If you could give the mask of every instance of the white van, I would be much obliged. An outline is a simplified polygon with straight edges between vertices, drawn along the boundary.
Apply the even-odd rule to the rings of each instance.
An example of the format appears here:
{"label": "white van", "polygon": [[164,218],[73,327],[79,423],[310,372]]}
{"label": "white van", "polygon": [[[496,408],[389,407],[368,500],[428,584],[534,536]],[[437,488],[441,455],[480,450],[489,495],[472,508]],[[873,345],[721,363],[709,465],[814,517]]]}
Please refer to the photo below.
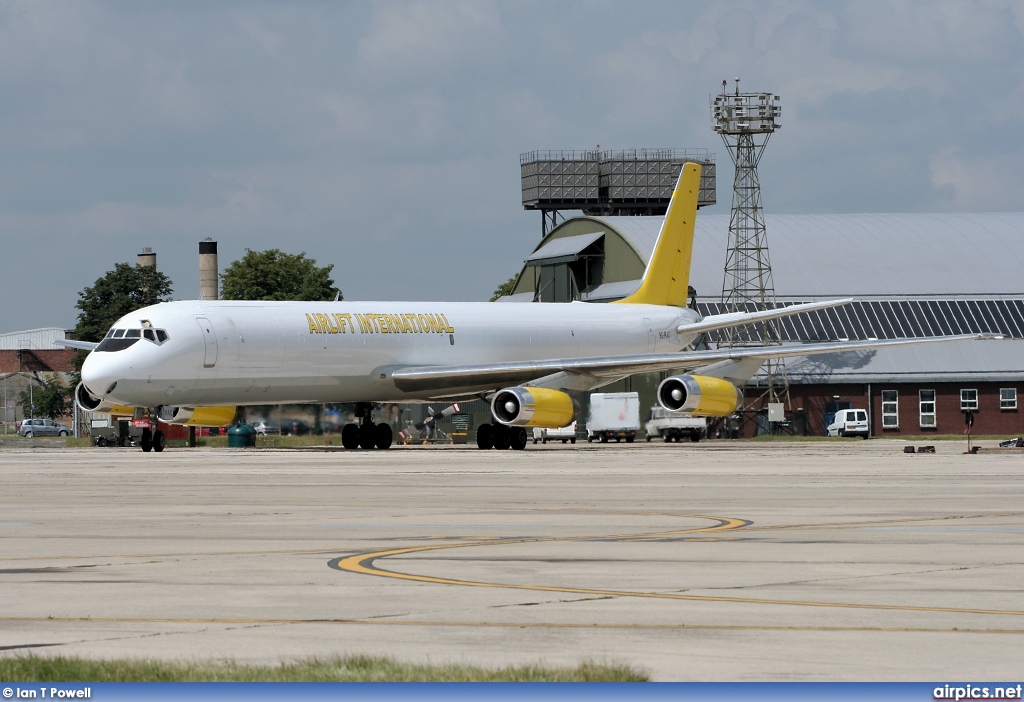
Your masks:
{"label": "white van", "polygon": [[827,435],[843,437],[860,436],[866,440],[869,435],[869,429],[866,409],[845,409],[837,411],[832,423],[827,426]]}

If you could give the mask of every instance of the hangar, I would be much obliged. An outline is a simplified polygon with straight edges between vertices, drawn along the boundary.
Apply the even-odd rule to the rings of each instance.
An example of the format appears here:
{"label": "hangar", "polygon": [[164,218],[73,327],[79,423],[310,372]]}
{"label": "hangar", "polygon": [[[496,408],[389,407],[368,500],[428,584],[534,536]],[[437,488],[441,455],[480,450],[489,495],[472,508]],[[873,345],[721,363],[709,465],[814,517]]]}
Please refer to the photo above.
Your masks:
{"label": "hangar", "polygon": [[[788,410],[795,432],[823,434],[829,415],[845,407],[868,408],[873,436],[963,432],[966,409],[976,413],[975,433],[1024,435],[1024,420],[1018,410],[1018,395],[1024,383],[1024,213],[952,213],[942,214],[765,215],[777,301],[783,305],[855,295],[859,301],[842,308],[785,319],[781,329],[785,343],[985,332],[1003,333],[1010,341],[962,342],[794,359],[787,363],[791,401]],[[512,294],[502,300],[550,302],[572,301],[611,302],[635,291],[658,238],[660,217],[619,216],[570,218],[547,233],[525,261]],[[690,286],[695,289],[692,302],[703,315],[720,312],[729,215],[699,213],[697,218]],[[652,404],[657,377],[635,376],[608,389],[636,389],[646,405]],[[743,428],[745,435],[764,429],[765,424],[754,421]],[[757,377],[747,389],[750,399],[759,396]],[[712,333],[700,343],[714,346],[718,338]]]}

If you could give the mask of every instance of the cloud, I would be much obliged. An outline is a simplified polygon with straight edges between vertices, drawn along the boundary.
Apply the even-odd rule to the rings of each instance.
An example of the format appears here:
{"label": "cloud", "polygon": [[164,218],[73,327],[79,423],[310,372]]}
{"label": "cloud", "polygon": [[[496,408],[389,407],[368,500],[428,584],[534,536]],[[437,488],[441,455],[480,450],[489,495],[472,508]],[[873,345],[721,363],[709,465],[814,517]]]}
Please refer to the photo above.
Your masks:
{"label": "cloud", "polygon": [[[193,296],[198,286],[196,243],[208,235],[220,240],[224,265],[247,249],[282,247],[332,264],[348,299],[484,299],[516,269],[540,236],[539,215],[521,210],[517,156],[533,149],[669,147],[706,148],[719,155],[719,212],[728,209],[732,171],[720,140],[711,128],[707,98],[738,74],[743,88],[782,94],[783,127],[770,143],[761,167],[765,207],[774,212],[1020,210],[1024,173],[1017,165],[1024,153],[1024,10],[1012,0],[817,3],[810,0],[655,1],[629,5],[603,0],[493,2],[398,0],[367,3],[67,3],[41,1],[0,5],[0,233],[5,252],[0,271],[16,298],[0,310],[0,326],[7,329],[74,322],[74,296],[119,261],[132,260],[143,246],[153,246],[179,297]],[[48,321],[17,301],[27,295],[51,313]]]}

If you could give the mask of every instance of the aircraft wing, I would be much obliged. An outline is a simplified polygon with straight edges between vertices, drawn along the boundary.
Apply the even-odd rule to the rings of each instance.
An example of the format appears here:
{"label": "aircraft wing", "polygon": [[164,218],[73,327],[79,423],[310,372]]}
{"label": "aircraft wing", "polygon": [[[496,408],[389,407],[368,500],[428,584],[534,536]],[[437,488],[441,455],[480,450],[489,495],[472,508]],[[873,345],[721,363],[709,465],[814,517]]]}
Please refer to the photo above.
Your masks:
{"label": "aircraft wing", "polygon": [[63,339],[59,339],[54,341],[56,344],[72,348],[90,351],[94,350],[99,344],[95,342],[91,342]]}
{"label": "aircraft wing", "polygon": [[854,302],[856,298],[845,298],[835,300],[798,304],[750,313],[740,312],[707,316],[698,322],[680,325],[677,329],[677,333],[699,333],[794,315],[812,311],[841,306]]}
{"label": "aircraft wing", "polygon": [[781,358],[926,343],[1004,338],[997,334],[967,334],[950,336],[784,345],[780,346],[653,354],[550,359],[474,365],[398,367],[389,372],[397,388],[407,392],[436,390],[448,392],[479,392],[528,382],[557,372],[610,378],[639,373],[676,369],[690,370],[721,361],[749,358]]}

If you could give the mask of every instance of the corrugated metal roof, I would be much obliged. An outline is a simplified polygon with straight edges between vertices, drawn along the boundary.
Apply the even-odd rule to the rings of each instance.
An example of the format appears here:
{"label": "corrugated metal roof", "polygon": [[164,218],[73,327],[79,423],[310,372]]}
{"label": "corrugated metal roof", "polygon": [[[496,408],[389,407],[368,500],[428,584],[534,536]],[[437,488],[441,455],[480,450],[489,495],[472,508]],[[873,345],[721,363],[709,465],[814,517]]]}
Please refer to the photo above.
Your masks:
{"label": "corrugated metal roof", "polygon": [[534,252],[526,259],[526,263],[534,263],[540,261],[550,261],[554,259],[569,257],[575,258],[580,252],[604,236],[604,232],[597,232],[553,239]]}
{"label": "corrugated metal roof", "polygon": [[65,347],[55,344],[55,340],[65,338],[65,329],[57,327],[18,331],[0,334],[0,350],[16,350],[23,349],[46,350],[64,349]]}
{"label": "corrugated metal roof", "polygon": [[[776,294],[781,297],[815,298],[824,296],[965,295],[1003,295],[1024,293],[1024,213],[971,213],[927,214],[887,214],[765,215],[766,229]],[[701,297],[717,297],[721,293],[728,236],[729,214],[697,214],[691,283]],[[660,229],[661,217],[597,217],[601,221],[626,236],[645,262],[650,260]]]}
{"label": "corrugated metal roof", "polygon": [[983,341],[961,341],[845,352],[787,359],[786,364],[787,375],[791,384],[848,383],[947,382],[1004,382],[1013,387],[1024,385],[1024,340],[987,340]]}

